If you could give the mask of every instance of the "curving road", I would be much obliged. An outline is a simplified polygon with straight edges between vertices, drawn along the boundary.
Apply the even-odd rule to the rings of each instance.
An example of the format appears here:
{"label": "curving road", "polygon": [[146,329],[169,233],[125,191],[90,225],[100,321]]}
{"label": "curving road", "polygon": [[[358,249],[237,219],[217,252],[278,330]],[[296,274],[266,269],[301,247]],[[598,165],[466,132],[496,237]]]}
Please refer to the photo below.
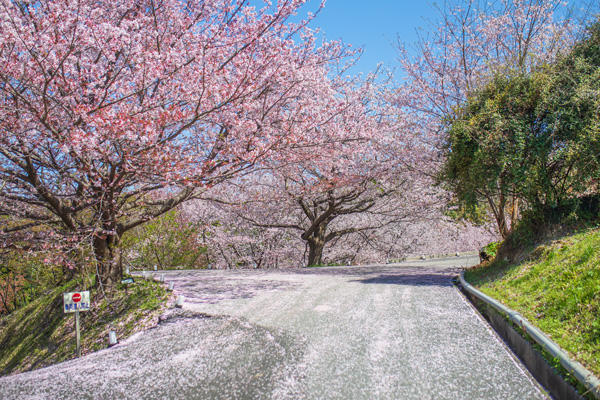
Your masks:
{"label": "curving road", "polygon": [[269,271],[166,271],[167,281],[175,281],[176,292],[187,297],[183,310],[172,310],[158,327],[142,333],[115,347],[85,357],[36,371],[0,378],[0,399],[11,399],[320,399],[544,399],[548,398],[451,283],[457,267],[477,263],[473,258],[454,258],[369,267],[341,267]]}

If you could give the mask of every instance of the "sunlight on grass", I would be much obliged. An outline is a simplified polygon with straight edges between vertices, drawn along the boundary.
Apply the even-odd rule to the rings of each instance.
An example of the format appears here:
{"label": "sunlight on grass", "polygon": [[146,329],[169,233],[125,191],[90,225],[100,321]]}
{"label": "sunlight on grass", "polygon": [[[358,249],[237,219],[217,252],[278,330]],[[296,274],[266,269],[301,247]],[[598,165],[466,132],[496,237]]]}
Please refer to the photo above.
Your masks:
{"label": "sunlight on grass", "polygon": [[465,277],[482,291],[517,311],[542,330],[576,359],[592,371],[596,376],[600,376],[600,230],[594,229],[558,240],[534,250],[529,260],[517,265],[508,265],[501,261],[495,261],[486,266],[466,272]]}
{"label": "sunlight on grass", "polygon": [[[75,336],[73,314],[63,314],[62,303],[62,293],[76,290],[77,282],[71,281],[62,286],[49,291],[27,305],[0,319],[0,375],[36,369],[73,358],[75,354]],[[121,287],[101,300],[97,290],[91,290],[92,306],[90,312],[81,312],[82,334],[82,354],[93,352],[107,347],[107,337],[109,328],[114,329],[121,340],[152,324],[166,302],[168,295],[164,286],[152,281],[139,280],[129,287]]]}

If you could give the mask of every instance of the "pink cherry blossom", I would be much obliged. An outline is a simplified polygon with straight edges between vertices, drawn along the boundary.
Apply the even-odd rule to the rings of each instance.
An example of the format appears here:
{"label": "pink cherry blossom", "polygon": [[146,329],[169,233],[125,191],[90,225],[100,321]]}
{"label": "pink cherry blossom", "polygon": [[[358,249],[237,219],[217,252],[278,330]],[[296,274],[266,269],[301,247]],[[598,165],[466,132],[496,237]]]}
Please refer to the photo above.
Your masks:
{"label": "pink cherry blossom", "polygon": [[[204,189],[244,172],[273,151],[304,141],[305,130],[318,123],[318,111],[304,108],[305,97],[330,86],[327,78],[331,64],[351,53],[339,43],[317,44],[312,32],[306,28],[307,20],[293,23],[288,20],[304,2],[296,0],[282,0],[258,10],[242,0],[140,1],[41,1],[34,4],[1,0],[0,5],[0,213],[15,219],[10,229],[2,229],[2,242],[14,247],[12,235],[35,226],[40,243],[50,241],[42,233],[54,232],[58,236],[90,244],[102,283],[117,281],[122,271],[117,248],[122,233],[194,197]],[[294,118],[302,118],[305,125],[290,124]]]}

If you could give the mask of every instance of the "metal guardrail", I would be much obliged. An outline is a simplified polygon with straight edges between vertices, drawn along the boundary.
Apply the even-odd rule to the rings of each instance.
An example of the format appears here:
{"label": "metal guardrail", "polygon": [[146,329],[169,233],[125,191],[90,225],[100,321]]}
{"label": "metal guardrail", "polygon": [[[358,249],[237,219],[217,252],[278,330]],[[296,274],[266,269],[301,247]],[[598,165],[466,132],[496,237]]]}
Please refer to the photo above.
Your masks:
{"label": "metal guardrail", "polygon": [[558,359],[561,365],[586,387],[587,392],[583,394],[592,393],[596,399],[600,399],[600,380],[591,372],[578,362],[570,358],[567,353],[541,331],[530,323],[517,312],[505,306],[499,302],[476,289],[464,280],[464,272],[461,272],[459,278],[461,284],[465,290],[480,300],[489,305],[497,311],[508,316],[512,322],[518,326],[549,353],[554,357]]}

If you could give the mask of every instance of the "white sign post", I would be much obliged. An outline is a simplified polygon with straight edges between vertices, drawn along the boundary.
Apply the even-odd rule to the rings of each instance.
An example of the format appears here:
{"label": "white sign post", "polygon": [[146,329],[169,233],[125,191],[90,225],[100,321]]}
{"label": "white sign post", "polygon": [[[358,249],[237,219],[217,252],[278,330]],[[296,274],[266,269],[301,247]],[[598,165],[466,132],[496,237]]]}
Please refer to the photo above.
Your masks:
{"label": "white sign post", "polygon": [[89,291],[84,291],[80,292],[63,293],[63,301],[64,305],[63,309],[65,313],[75,313],[76,341],[77,356],[80,357],[81,355],[80,342],[80,334],[79,311],[89,311],[90,307],[90,298]]}

